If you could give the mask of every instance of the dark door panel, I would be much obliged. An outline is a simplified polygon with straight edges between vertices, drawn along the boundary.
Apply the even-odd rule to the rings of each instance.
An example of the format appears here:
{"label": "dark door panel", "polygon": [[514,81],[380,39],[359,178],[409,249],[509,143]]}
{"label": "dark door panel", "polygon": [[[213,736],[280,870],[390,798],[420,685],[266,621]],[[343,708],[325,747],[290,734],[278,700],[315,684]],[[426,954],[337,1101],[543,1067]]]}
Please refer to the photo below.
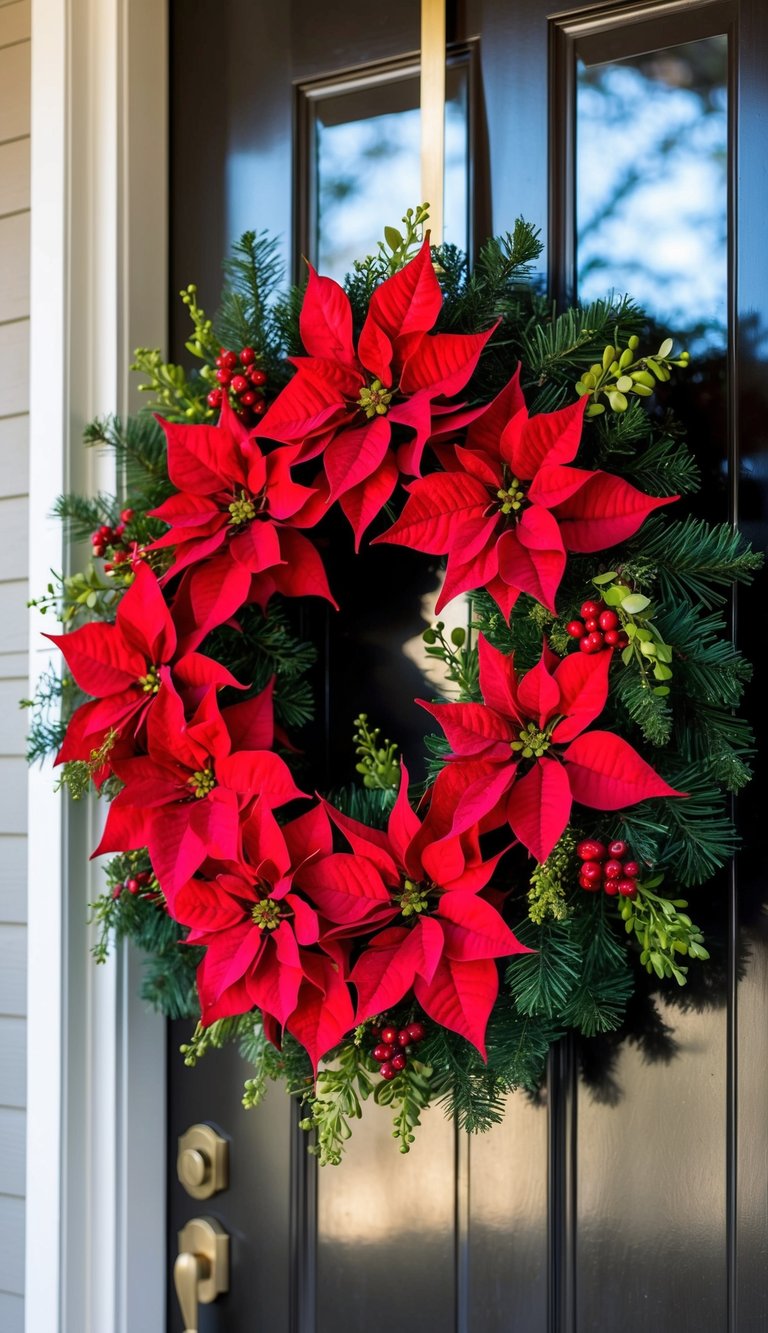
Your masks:
{"label": "dark door panel", "polygon": [[[514,1095],[502,1126],[469,1141],[431,1110],[408,1158],[399,1156],[386,1112],[370,1107],[341,1166],[317,1172],[294,1108],[277,1088],[257,1112],[239,1109],[245,1067],[232,1051],[212,1052],[192,1071],[175,1054],[187,1025],[174,1026],[169,1067],[169,1272],[178,1228],[201,1211],[215,1214],[233,1237],[230,1296],[201,1312],[201,1333],[334,1333],[615,1333],[711,1329],[715,1333],[757,1333],[768,1327],[768,1051],[763,781],[760,776],[737,805],[745,846],[731,874],[693,894],[714,955],[703,983],[660,999],[651,987],[633,999],[626,1036],[560,1048],[539,1103]],[[605,99],[605,154],[632,162],[635,129],[639,185],[655,180],[660,152],[674,182],[674,134],[647,152],[647,130],[629,110],[620,125],[610,65],[651,81],[647,101],[669,89],[703,98],[689,133],[719,126],[721,173],[706,251],[684,287],[706,289],[717,265],[726,277],[717,330],[705,336],[675,405],[689,425],[705,481],[698,509],[708,519],[738,518],[755,544],[765,546],[768,515],[765,214],[765,105],[768,88],[768,8],[759,0],[563,5],[554,18],[544,0],[470,0],[448,6],[452,67],[466,69],[470,244],[524,215],[543,230],[551,291],[562,296],[586,287],[585,196],[578,183],[591,131],[582,116],[584,90]],[[344,121],[344,87],[354,89],[350,117],[412,111],[420,16],[416,0],[374,6],[290,0],[276,8],[234,0],[172,0],[171,292],[197,279],[203,306],[215,306],[226,247],[247,226],[279,233],[288,270],[318,241],[311,117],[333,81],[333,103],[321,107],[324,126]],[[421,718],[407,737],[399,700],[421,692],[418,669],[401,650],[420,628],[422,601],[436,585],[427,561],[400,575],[396,551],[377,548],[352,563],[342,527],[328,563],[343,613],[309,609],[307,628],[323,645],[317,783],[345,780],[351,718],[363,706],[415,753]],[[215,1123],[231,1140],[231,1187],[203,1205],[187,1197],[173,1177],[176,1137],[195,1121]],[[632,289],[633,258],[611,244],[610,228],[589,261],[606,288]],[[732,610],[742,647],[758,661],[764,637],[760,597],[747,592]],[[702,236],[684,207],[687,184],[669,204],[672,228],[691,254]],[[364,108],[370,70],[393,74],[392,87]],[[635,257],[653,279],[655,238],[645,227]],[[172,299],[171,349],[180,356],[184,333]],[[652,315],[663,321],[672,280],[650,301]],[[171,1296],[168,1330],[182,1328]],[[362,593],[374,586],[380,599],[374,609]]]}

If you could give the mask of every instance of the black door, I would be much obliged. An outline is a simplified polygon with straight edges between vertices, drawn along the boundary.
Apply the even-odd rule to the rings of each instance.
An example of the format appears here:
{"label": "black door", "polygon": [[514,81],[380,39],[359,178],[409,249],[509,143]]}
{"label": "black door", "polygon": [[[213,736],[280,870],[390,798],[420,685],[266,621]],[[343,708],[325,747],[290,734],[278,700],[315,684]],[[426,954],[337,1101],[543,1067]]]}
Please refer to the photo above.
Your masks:
{"label": "black door", "polygon": [[[292,1107],[278,1089],[257,1112],[239,1109],[246,1069],[230,1051],[212,1053],[193,1071],[175,1053],[189,1026],[172,1028],[169,1073],[169,1273],[180,1226],[202,1211],[215,1214],[232,1237],[231,1293],[200,1313],[202,1331],[328,1333],[341,1327],[367,1333],[599,1333],[712,1329],[740,1333],[768,1328],[768,1086],[767,961],[759,777],[739,810],[745,845],[735,867],[695,903],[714,949],[706,984],[680,996],[638,997],[623,1040],[558,1049],[540,1102],[514,1096],[503,1125],[470,1142],[432,1110],[409,1157],[398,1156],[385,1111],[359,1124],[343,1166],[316,1171]],[[681,403],[706,481],[701,511],[712,519],[737,518],[759,546],[766,542],[765,340],[768,288],[763,238],[767,192],[764,118],[768,88],[768,7],[760,0],[693,0],[567,7],[552,17],[544,0],[468,0],[449,6],[447,237],[471,248],[489,230],[503,231],[521,214],[542,228],[552,293],[589,295],[628,288],[667,326],[686,335],[698,363]],[[419,5],[411,0],[370,7],[342,0],[323,6],[296,0],[274,6],[238,0],[172,2],[172,291],[196,277],[204,304],[215,304],[221,256],[242,229],[266,227],[284,237],[286,262],[295,269],[302,251],[336,275],[419,195],[409,152],[418,93]],[[388,603],[373,621],[337,619],[329,643],[327,736],[344,735],[361,703],[403,733],[396,702],[411,671],[398,646],[420,628],[422,587],[402,587],[387,550]],[[216,1124],[231,1141],[231,1187],[203,1205],[189,1198],[175,1179],[176,1140],[189,1124]],[[753,593],[733,617],[743,648],[756,659],[762,627]],[[378,578],[376,563],[355,566],[340,556],[338,579]],[[372,655],[378,663],[374,700],[359,684]],[[182,1328],[171,1290],[168,1329]]]}

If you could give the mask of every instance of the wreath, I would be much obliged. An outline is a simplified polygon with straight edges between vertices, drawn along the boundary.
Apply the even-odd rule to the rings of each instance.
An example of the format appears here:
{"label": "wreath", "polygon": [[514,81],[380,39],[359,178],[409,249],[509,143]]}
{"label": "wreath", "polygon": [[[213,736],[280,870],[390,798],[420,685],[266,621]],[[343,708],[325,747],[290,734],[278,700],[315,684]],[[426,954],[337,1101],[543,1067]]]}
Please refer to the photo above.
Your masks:
{"label": "wreath", "polygon": [[[254,1067],[242,1101],[255,1106],[272,1078],[302,1100],[321,1161],[336,1162],[367,1097],[393,1108],[399,1148],[407,1152],[424,1107],[438,1101],[470,1131],[500,1120],[510,1090],[538,1088],[549,1049],[570,1030],[590,1037],[617,1030],[640,977],[679,984],[710,955],[682,896],[723,867],[737,845],[727,803],[750,777],[751,729],[735,713],[751,670],[726,633],[724,610],[731,586],[751,579],[761,560],[731,528],[677,515],[679,497],[697,491],[700,472],[669,406],[668,381],[690,361],[667,337],[643,351],[650,324],[628,298],[557,312],[531,271],[542,247],[527,223],[484,244],[473,267],[454,246],[431,247],[421,206],[339,285],[309,267],[305,288],[281,295],[275,242],[248,232],[232,252],[217,320],[207,319],[192,285],[180,294],[191,318],[191,370],[166,363],[157,349],[134,354],[152,403],[136,418],[93,422],[85,442],[115,451],[122,497],[64,495],[57,506],[75,538],[91,536],[93,560],[84,571],[55,579],[37,605],[58,615],[67,632],[53,636],[68,669],[44,676],[34,703],[31,758],[52,752],[74,797],[94,786],[109,804],[98,854],[108,854],[106,891],[93,906],[101,961],[114,938],[132,937],[148,955],[144,993],[165,1014],[199,1019],[183,1055],[191,1065],[210,1048],[235,1040]],[[399,545],[430,565],[445,561],[436,613],[463,596],[465,624],[428,623],[422,651],[446,678],[441,695],[416,700],[433,721],[419,783],[365,713],[354,720],[356,782],[313,796],[318,768],[300,733],[312,717],[315,645],[296,613],[306,597],[334,602],[321,550],[339,510],[360,544]]]}

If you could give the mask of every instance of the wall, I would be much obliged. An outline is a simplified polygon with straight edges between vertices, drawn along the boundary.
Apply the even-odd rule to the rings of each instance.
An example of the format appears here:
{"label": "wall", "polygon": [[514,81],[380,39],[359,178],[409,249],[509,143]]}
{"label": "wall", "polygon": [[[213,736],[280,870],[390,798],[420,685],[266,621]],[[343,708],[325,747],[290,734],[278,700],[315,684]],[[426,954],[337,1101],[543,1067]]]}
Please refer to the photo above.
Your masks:
{"label": "wall", "polygon": [[25,717],[17,702],[27,691],[27,553],[29,294],[30,0],[0,0],[0,532],[3,538],[0,559],[0,1328],[5,1333],[19,1333],[23,1329],[26,986],[26,820]]}

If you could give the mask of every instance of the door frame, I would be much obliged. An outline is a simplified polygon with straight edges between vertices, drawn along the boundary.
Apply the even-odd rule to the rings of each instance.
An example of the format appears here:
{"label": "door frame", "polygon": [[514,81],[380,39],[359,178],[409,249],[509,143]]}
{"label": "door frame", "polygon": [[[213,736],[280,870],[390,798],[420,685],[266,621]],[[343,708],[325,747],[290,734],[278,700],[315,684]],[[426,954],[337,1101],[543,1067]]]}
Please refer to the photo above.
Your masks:
{"label": "door frame", "polygon": [[[54,497],[65,489],[93,491],[115,485],[112,461],[82,447],[82,426],[95,415],[135,408],[128,385],[129,352],[140,343],[165,346],[167,321],[168,97],[167,0],[34,0],[32,7],[32,78],[30,476],[30,585],[34,594],[45,588],[51,571],[71,568],[72,556],[58,522],[49,518]],[[93,928],[86,930],[89,902],[104,888],[101,872],[86,861],[101,816],[97,805],[74,806],[55,793],[51,766],[29,774],[28,1043],[27,1126],[26,1329],[31,1333],[126,1333],[163,1326],[165,1294],[165,1023],[138,1000],[140,961],[127,947],[98,969],[90,956]],[[35,612],[30,623],[30,687],[50,659],[39,634],[54,627]]]}

